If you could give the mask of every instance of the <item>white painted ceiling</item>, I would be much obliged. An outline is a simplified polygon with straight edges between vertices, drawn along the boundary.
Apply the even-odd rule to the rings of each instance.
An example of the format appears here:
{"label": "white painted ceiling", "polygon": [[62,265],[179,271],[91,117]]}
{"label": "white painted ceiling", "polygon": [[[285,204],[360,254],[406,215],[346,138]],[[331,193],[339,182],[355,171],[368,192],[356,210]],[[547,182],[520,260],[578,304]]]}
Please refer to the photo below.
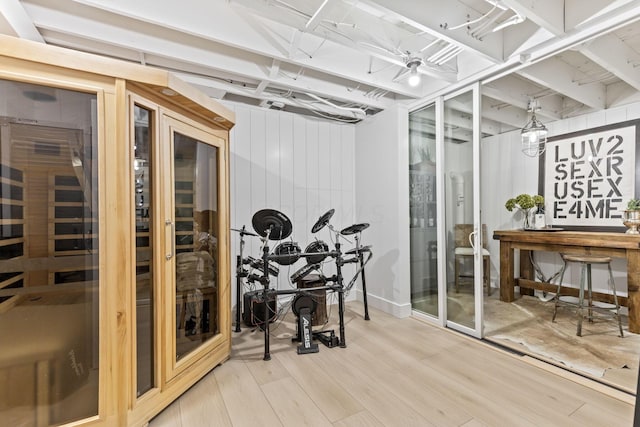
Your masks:
{"label": "white painted ceiling", "polygon": [[[423,99],[447,92],[479,79],[483,80],[483,119],[495,133],[520,127],[527,121],[527,103],[533,98],[540,104],[539,118],[550,121],[640,100],[640,0],[199,0],[1,0],[0,5],[0,33],[171,70],[212,97],[355,123],[399,102],[416,107]],[[422,82],[413,88],[408,83],[410,65],[415,63]]]}

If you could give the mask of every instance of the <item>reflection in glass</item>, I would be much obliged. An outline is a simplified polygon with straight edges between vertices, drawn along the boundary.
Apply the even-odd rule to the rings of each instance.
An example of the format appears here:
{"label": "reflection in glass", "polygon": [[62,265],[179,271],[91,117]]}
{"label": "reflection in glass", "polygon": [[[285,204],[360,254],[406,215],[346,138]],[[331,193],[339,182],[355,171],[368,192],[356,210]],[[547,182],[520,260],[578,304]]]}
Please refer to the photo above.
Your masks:
{"label": "reflection in glass", "polygon": [[444,140],[445,174],[447,181],[445,187],[446,212],[447,256],[448,276],[447,320],[475,329],[475,305],[473,271],[474,266],[473,257],[464,257],[458,269],[455,268],[456,262],[454,253],[457,246],[469,246],[468,235],[473,229],[473,131],[472,100],[472,92],[468,92],[446,101],[444,105]]}
{"label": "reflection in glass", "polygon": [[180,359],[218,333],[217,277],[218,255],[217,251],[218,231],[218,217],[217,148],[185,135],[175,132],[174,137],[174,175],[176,274],[176,360]]}
{"label": "reflection in glass", "polygon": [[437,231],[436,214],[437,210],[436,193],[436,176],[435,105],[431,105],[423,109],[412,113],[409,117],[409,162],[410,226],[410,259],[411,281],[411,300],[413,309],[438,317],[437,255]]}
{"label": "reflection in glass", "polygon": [[135,105],[134,110],[134,145],[134,198],[136,217],[136,326],[137,396],[141,396],[155,385],[154,378],[154,324],[153,320],[154,310],[153,273],[152,241],[151,206],[152,185],[151,178],[152,169],[151,158],[151,111]]}
{"label": "reflection in glass", "polygon": [[97,138],[91,131],[96,128],[96,95],[23,83],[0,80],[0,163],[0,341],[0,426],[58,425],[97,415],[98,405],[99,280]]}

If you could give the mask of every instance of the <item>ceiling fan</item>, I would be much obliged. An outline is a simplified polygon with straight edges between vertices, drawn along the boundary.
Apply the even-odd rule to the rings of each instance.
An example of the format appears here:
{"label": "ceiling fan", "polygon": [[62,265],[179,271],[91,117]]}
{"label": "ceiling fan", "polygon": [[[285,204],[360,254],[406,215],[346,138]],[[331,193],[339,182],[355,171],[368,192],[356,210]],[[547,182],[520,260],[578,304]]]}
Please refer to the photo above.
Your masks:
{"label": "ceiling fan", "polygon": [[[397,47],[389,47],[376,39],[374,44],[370,41],[358,41],[358,44],[381,51],[396,58],[399,57],[404,65],[392,79],[393,82],[397,82],[406,78],[409,85],[413,87],[418,86],[421,81],[421,74],[437,74],[439,78],[447,80],[452,80],[450,74],[455,72],[457,67],[446,67],[445,65],[462,51],[461,47],[440,38],[436,38],[431,40],[423,47],[416,51],[404,50],[404,51]],[[398,60],[392,61],[398,65],[400,65]],[[418,36],[422,33],[418,33],[413,36]]]}
{"label": "ceiling fan", "polygon": [[408,74],[407,82],[410,86],[415,87],[419,85],[421,81],[420,73],[419,75],[418,71],[418,67],[424,64],[423,58],[417,55],[413,55],[409,52],[407,52],[404,60],[406,68],[401,70],[394,76],[393,81],[397,81],[403,78]]}

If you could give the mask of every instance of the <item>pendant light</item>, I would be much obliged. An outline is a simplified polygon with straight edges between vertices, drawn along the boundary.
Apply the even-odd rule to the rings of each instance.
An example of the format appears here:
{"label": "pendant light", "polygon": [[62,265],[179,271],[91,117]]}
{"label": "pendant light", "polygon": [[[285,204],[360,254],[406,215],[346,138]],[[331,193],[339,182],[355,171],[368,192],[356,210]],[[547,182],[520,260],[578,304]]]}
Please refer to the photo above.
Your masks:
{"label": "pendant light", "polygon": [[421,81],[421,77],[417,70],[418,66],[422,64],[422,60],[419,58],[411,58],[407,61],[406,65],[410,70],[410,74],[408,79],[408,83],[411,87],[415,87],[419,85]]}
{"label": "pendant light", "polygon": [[537,119],[535,112],[541,109],[537,100],[530,100],[528,106],[528,110],[531,114],[531,118],[522,129],[521,132],[522,152],[529,157],[538,157],[545,151],[548,131],[545,125]]}

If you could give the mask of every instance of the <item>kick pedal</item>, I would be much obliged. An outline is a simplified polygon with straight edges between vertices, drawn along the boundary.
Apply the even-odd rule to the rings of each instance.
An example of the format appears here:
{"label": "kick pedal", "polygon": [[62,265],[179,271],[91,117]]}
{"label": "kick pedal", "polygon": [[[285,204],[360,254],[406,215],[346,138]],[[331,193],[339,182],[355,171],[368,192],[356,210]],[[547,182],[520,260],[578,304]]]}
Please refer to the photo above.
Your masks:
{"label": "kick pedal", "polygon": [[303,308],[299,313],[298,322],[299,320],[298,329],[298,337],[297,337],[301,344],[297,348],[297,353],[300,354],[317,353],[319,349],[317,344],[313,343],[313,339],[314,333],[312,332],[311,319],[311,313],[309,308]]}
{"label": "kick pedal", "polygon": [[321,342],[326,346],[330,348],[335,347],[339,345],[339,339],[335,334],[334,330],[329,330],[325,331],[318,331],[313,333],[313,337]]}

